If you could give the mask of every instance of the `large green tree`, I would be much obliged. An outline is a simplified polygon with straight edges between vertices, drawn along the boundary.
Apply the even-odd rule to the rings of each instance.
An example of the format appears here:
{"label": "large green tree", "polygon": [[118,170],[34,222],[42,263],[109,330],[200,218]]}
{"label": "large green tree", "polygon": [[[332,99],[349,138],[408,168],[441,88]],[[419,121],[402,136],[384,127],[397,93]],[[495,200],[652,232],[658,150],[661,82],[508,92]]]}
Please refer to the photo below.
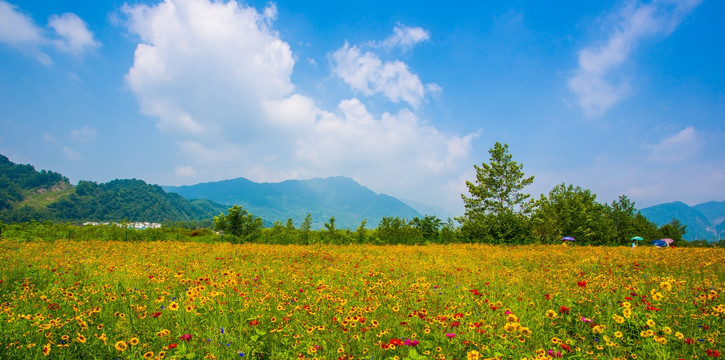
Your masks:
{"label": "large green tree", "polygon": [[464,202],[465,212],[463,216],[457,219],[462,225],[461,229],[462,235],[470,240],[510,243],[527,236],[528,224],[527,217],[533,208],[533,201],[530,201],[530,194],[523,192],[524,188],[533,182],[534,176],[526,177],[523,171],[523,165],[516,162],[508,151],[508,145],[497,142],[489,151],[490,156],[489,163],[482,163],[481,166],[474,165],[476,172],[476,178],[475,182],[467,181],[466,185],[470,196],[461,195]]}
{"label": "large green tree", "polygon": [[537,207],[532,219],[532,235],[541,243],[557,243],[564,236],[573,236],[579,244],[606,244],[614,235],[614,229],[610,224],[608,206],[596,202],[596,195],[589,190],[577,186],[561,184],[554,187],[546,197],[543,193],[537,203]]}
{"label": "large green tree", "polygon": [[230,208],[229,208],[226,215],[222,213],[214,218],[214,228],[228,234],[234,235],[243,241],[250,241],[255,239],[261,232],[263,225],[263,220],[260,218],[253,215],[238,205],[234,205]]}

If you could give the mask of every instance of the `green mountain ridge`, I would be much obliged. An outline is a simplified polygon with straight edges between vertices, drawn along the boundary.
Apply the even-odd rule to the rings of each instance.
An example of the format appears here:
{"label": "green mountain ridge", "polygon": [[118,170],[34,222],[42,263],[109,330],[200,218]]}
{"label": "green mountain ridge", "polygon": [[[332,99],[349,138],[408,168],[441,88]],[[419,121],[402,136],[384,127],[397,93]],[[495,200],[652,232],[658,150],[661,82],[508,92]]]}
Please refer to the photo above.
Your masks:
{"label": "green mountain ridge", "polygon": [[651,221],[661,226],[669,222],[674,218],[680,221],[682,224],[687,226],[683,238],[687,240],[695,240],[699,239],[712,240],[718,240],[718,235],[725,235],[725,201],[721,202],[717,202],[713,201],[692,206],[690,206],[682,202],[676,201],[677,202],[664,203],[641,209],[640,213]]}
{"label": "green mountain ridge", "polygon": [[95,221],[112,221],[119,222],[124,220],[156,222],[173,221],[193,221],[209,219],[227,209],[208,200],[188,200],[176,194],[167,194],[160,186],[148,184],[141,180],[133,179],[115,180],[101,184],[89,181],[81,181],[73,187],[66,178],[57,173],[45,170],[37,171],[30,165],[20,165],[12,163],[7,157],[0,155],[0,220],[7,222],[45,221],[46,220],[68,222]]}
{"label": "green mountain ridge", "polygon": [[347,177],[338,176],[305,180],[288,180],[277,183],[258,183],[242,178],[182,186],[164,186],[164,191],[177,193],[186,198],[205,198],[219,203],[240,205],[251,213],[266,220],[284,222],[291,218],[296,225],[300,225],[308,213],[312,216],[312,228],[320,228],[334,216],[337,228],[349,228],[353,230],[365,219],[368,227],[375,227],[383,217],[398,217],[410,219],[422,216],[419,212],[396,198],[383,194],[378,194]]}

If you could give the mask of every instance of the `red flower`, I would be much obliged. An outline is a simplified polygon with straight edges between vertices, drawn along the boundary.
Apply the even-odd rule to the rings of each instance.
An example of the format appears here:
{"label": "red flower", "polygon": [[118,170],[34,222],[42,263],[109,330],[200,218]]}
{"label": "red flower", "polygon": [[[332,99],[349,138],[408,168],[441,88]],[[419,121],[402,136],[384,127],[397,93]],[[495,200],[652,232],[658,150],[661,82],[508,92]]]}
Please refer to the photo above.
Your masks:
{"label": "red flower", "polygon": [[163,314],[160,312],[155,312],[151,315],[155,318],[157,318],[161,316]]}
{"label": "red flower", "polygon": [[693,344],[694,342],[694,340],[690,338],[688,338],[684,340],[685,343],[689,345]]}
{"label": "red flower", "polygon": [[577,285],[580,287],[586,287],[587,283],[586,281],[577,281]]}
{"label": "red flower", "polygon": [[559,310],[560,313],[565,314],[569,314],[570,309],[569,307],[561,306],[561,308]]}
{"label": "red flower", "polygon": [[173,343],[169,345],[168,347],[169,351],[171,349],[177,348],[175,347],[179,346],[175,343]]}
{"label": "red flower", "polygon": [[570,346],[564,343],[561,343],[561,348],[567,351],[571,351],[571,350]]}
{"label": "red flower", "polygon": [[394,338],[389,341],[390,344],[398,346],[403,345],[403,341],[402,340],[397,338]]}
{"label": "red flower", "polygon": [[260,323],[256,320],[253,320],[249,322],[249,325],[254,326],[256,326]]}

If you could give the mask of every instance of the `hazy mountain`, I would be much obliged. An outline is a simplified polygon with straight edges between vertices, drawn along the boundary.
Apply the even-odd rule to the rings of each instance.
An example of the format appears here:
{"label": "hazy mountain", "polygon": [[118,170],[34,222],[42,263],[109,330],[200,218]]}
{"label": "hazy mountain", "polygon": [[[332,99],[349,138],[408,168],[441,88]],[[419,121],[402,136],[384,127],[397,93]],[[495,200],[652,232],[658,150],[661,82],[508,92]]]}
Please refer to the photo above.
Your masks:
{"label": "hazy mountain", "polygon": [[163,186],[167,192],[175,192],[186,198],[203,198],[227,205],[237,204],[267,221],[279,221],[285,223],[290,217],[296,226],[300,225],[308,213],[312,215],[313,229],[318,229],[334,215],[337,228],[349,228],[353,231],[365,219],[367,219],[367,228],[375,228],[384,215],[409,219],[422,216],[419,212],[397,199],[384,194],[378,194],[347,177],[330,177],[305,180],[289,180],[277,183],[258,183],[242,178],[184,186]]}
{"label": "hazy mountain", "polygon": [[399,199],[417,211],[421,214],[426,215],[433,215],[437,217],[445,222],[448,218],[452,219],[457,216],[448,211],[442,207],[434,206],[426,204],[409,199]]}
{"label": "hazy mountain", "polygon": [[705,216],[709,220],[711,224],[715,225],[719,225],[725,222],[725,201],[712,201],[696,205],[693,208],[697,210]]}
{"label": "hazy mountain", "polygon": [[[686,226],[686,232],[683,238],[687,240],[704,239],[712,240],[718,238],[716,226],[712,223],[711,219],[721,219],[725,217],[725,209],[723,209],[724,202],[713,202],[701,204],[692,207],[678,201],[674,202],[661,204],[645,208],[640,210],[641,214],[659,226],[663,225],[670,222],[674,217]],[[698,209],[703,209],[709,214],[706,215]]]}

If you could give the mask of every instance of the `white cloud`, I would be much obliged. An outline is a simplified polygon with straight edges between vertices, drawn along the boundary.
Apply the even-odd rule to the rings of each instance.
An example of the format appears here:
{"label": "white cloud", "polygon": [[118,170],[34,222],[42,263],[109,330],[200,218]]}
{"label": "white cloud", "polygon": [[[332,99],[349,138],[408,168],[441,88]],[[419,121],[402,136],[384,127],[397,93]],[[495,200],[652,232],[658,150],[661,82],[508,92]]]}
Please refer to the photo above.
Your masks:
{"label": "white cloud", "polygon": [[80,153],[74,150],[69,147],[65,146],[66,147],[62,147],[61,151],[63,156],[67,159],[72,161],[77,160],[81,157]]}
{"label": "white cloud", "polygon": [[60,15],[50,15],[48,22],[48,26],[54,30],[60,38],[53,43],[61,50],[78,56],[94,48],[98,47],[100,43],[94,39],[93,33],[87,28],[87,24],[75,14],[71,13],[67,13]]}
{"label": "white cloud", "polygon": [[703,140],[693,126],[689,126],[673,135],[662,140],[658,143],[654,144],[646,144],[642,147],[650,153],[649,159],[656,162],[675,163],[690,159],[696,156],[700,149],[704,145]]}
{"label": "white cloud", "polygon": [[60,38],[54,40],[44,33],[44,29],[38,27],[30,16],[25,14],[16,6],[0,0],[0,42],[5,43],[31,55],[44,65],[49,66],[53,64],[53,59],[41,49],[48,44],[54,44],[59,50],[81,56],[85,51],[100,45],[93,37],[93,33],[88,30],[85,22],[76,15],[71,13],[60,15],[50,15],[48,25]]}
{"label": "white cloud", "polygon": [[420,42],[426,41],[430,39],[429,33],[421,27],[408,27],[400,24],[395,26],[392,35],[383,41],[382,46],[388,48],[401,47],[403,51],[407,51],[415,45]]}
{"label": "white cloud", "polygon": [[96,130],[92,128],[87,126],[83,126],[82,128],[78,129],[74,129],[70,131],[70,135],[72,139],[78,142],[88,142],[94,140],[97,136]]}
{"label": "white cloud", "polygon": [[599,116],[631,94],[631,89],[627,79],[617,78],[615,70],[625,63],[633,50],[641,41],[654,36],[667,36],[675,30],[684,17],[690,13],[702,1],[698,0],[656,0],[645,4],[638,1],[630,3],[617,14],[617,21],[611,24],[612,28],[604,44],[596,44],[579,51],[578,56],[579,67],[574,71],[574,76],[570,78],[568,84],[571,91],[578,97],[579,105],[587,116]]}
{"label": "white cloud", "polygon": [[24,44],[37,44],[41,42],[43,37],[40,30],[34,23],[31,17],[22,13],[18,7],[0,0],[0,41],[14,46],[18,46]]}
{"label": "white cloud", "polygon": [[197,136],[222,137],[231,130],[238,136],[244,130],[250,133],[260,117],[260,103],[269,98],[278,98],[289,95],[294,88],[290,80],[294,60],[288,44],[282,41],[268,26],[275,11],[267,10],[262,15],[253,8],[245,7],[235,2],[211,2],[204,0],[170,0],[153,7],[142,5],[123,8],[129,19],[129,30],[140,37],[141,42],[135,52],[134,64],[125,78],[141,103],[142,113],[160,118],[160,127],[165,130]]}
{"label": "white cloud", "polygon": [[[258,11],[234,1],[168,0],[155,6],[125,6],[129,31],[139,37],[133,64],[126,76],[126,81],[140,103],[142,112],[157,119],[159,128],[177,140],[185,165],[176,169],[182,173],[192,167],[198,179],[213,180],[244,176],[256,181],[271,181],[339,175],[350,176],[376,191],[432,202],[451,208],[450,197],[460,204],[460,194],[450,195],[446,183],[470,165],[470,143],[476,134],[461,136],[444,133],[406,109],[377,116],[370,114],[359,99],[345,99],[332,111],[321,109],[312,98],[297,93],[291,79],[295,59],[289,47],[272,28],[275,10]],[[373,73],[380,79],[364,87],[383,92],[382,85],[393,87],[385,96],[417,104],[427,91],[418,78],[407,70],[405,63],[380,63]],[[441,91],[434,85],[428,85],[428,91]]]}
{"label": "white cloud", "polygon": [[46,54],[40,50],[40,46],[45,40],[42,33],[42,29],[36,26],[34,22],[30,16],[25,14],[16,6],[0,0],[0,42],[13,46],[29,53],[37,59],[38,61],[47,66],[52,64],[51,58]]}
{"label": "white cloud", "polygon": [[442,89],[436,84],[428,84],[424,86],[417,75],[410,72],[406,64],[400,61],[384,62],[376,55],[369,51],[364,52],[357,46],[346,43],[342,47],[330,55],[334,74],[338,76],[354,90],[358,91],[367,96],[380,93],[390,100],[396,103],[404,101],[414,107],[418,107],[426,94],[432,90],[437,94]]}
{"label": "white cloud", "polygon": [[174,171],[174,175],[181,177],[193,177],[197,175],[197,174],[194,168],[190,166],[177,166]]}

